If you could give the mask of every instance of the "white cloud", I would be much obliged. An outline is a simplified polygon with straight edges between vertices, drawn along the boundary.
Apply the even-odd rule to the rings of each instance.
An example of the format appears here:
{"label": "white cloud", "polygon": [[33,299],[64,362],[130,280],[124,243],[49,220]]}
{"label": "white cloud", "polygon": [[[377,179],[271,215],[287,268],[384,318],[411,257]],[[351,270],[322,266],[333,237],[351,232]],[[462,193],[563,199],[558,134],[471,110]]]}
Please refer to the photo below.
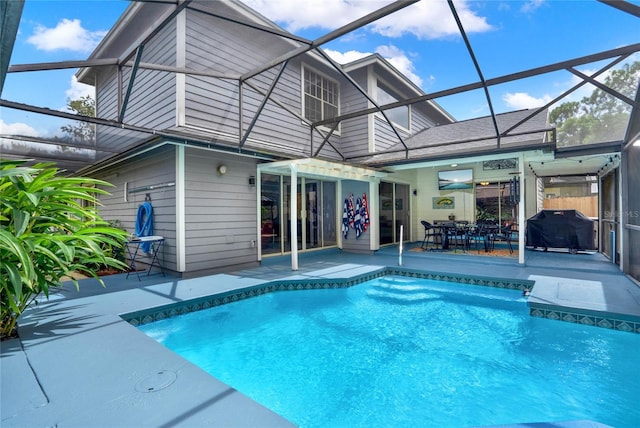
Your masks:
{"label": "white cloud", "polygon": [[352,2],[347,0],[309,0],[305,1],[295,0],[243,0],[247,5],[273,21],[283,24],[288,31],[294,32],[308,28],[334,29],[346,24],[389,3],[377,0]]}
{"label": "white cloud", "polygon": [[415,68],[413,63],[406,55],[403,51],[392,45],[384,46],[385,45],[377,47],[375,51],[384,58],[409,79],[421,88],[423,81],[415,72]]}
{"label": "white cloud", "polygon": [[64,92],[69,100],[76,100],[82,97],[90,96],[95,99],[95,87],[81,83],[77,81],[77,77],[74,75],[72,75],[69,88]]}
{"label": "white cloud", "polygon": [[525,109],[535,108],[540,107],[546,104],[553,99],[552,97],[546,94],[539,98],[534,97],[524,92],[517,92],[513,93],[507,93],[503,96],[503,100],[507,106],[516,110]]}
{"label": "white cloud", "polygon": [[28,125],[24,123],[14,123],[8,124],[0,119],[0,135],[6,136],[13,135],[30,136],[35,137],[39,135],[38,131]]}
{"label": "white cloud", "polygon": [[[390,3],[389,1],[370,0],[366,1],[334,0],[310,0],[306,1],[294,0],[244,0],[246,4],[270,19],[283,25],[288,31],[295,32],[302,29],[311,28],[334,29],[360,18]],[[373,31],[389,37],[399,37],[406,34],[412,34],[421,39],[429,39],[445,37],[458,34],[457,26],[446,1],[423,1],[400,10],[373,23],[370,27]],[[479,16],[469,8],[467,1],[456,1],[456,9],[467,33],[488,31],[492,29],[486,18]]]}
{"label": "white cloud", "polygon": [[361,52],[353,50],[345,52],[341,52],[329,49],[324,49],[324,52],[335,61],[341,64],[346,64],[368,56],[373,53],[367,52]]}
{"label": "white cloud", "polygon": [[[421,39],[433,39],[447,37],[460,34],[458,28],[447,2],[441,1],[423,1],[401,10],[374,23],[373,27],[374,31],[389,37],[400,37],[406,34],[412,34]],[[457,13],[464,27],[466,33],[484,32],[492,30],[492,26],[488,24],[486,18],[479,16],[470,9],[466,1],[455,2]]]}
{"label": "white cloud", "polygon": [[39,25],[35,27],[34,34],[27,39],[27,42],[35,46],[37,49],[46,51],[65,50],[74,51],[84,53],[92,51],[107,32],[105,31],[89,31],[82,27],[80,19],[63,19],[53,28],[49,28]]}
{"label": "white cloud", "polygon": [[[417,85],[421,86],[423,82],[422,78],[415,73],[415,66],[409,57],[401,50],[395,46],[391,45],[382,45],[377,47],[375,51],[392,65],[400,72]],[[342,53],[334,50],[326,49],[325,51],[332,59],[341,64],[345,64],[371,55],[373,53],[367,52],[362,52],[353,50]],[[429,81],[435,80],[434,76],[430,76]]]}

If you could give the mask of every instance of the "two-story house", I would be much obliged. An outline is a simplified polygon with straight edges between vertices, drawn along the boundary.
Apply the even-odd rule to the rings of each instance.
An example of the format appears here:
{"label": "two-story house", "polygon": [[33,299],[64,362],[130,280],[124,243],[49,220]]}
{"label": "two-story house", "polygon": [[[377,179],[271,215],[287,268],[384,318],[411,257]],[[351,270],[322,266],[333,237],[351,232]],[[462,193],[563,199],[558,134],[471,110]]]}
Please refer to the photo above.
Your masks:
{"label": "two-story house", "polygon": [[[474,187],[450,190],[438,187],[438,176],[445,170],[469,170],[473,181],[504,186],[515,173],[523,177],[522,202],[508,208],[509,218],[522,224],[526,214],[536,213],[535,180],[523,180],[532,159],[548,159],[553,143],[547,136],[546,112],[525,111],[496,115],[502,130],[515,130],[514,135],[496,139],[491,117],[458,123],[431,98],[406,104],[401,100],[418,99],[426,94],[377,54],[345,65],[337,64],[314,45],[287,32],[238,1],[215,2],[194,0],[179,6],[146,2],[132,3],[87,61],[93,65],[79,70],[79,80],[95,86],[97,116],[137,126],[97,127],[97,145],[114,153],[82,172],[112,182],[111,196],[100,198],[102,217],[119,221],[132,233],[143,201],[152,203],[155,233],[166,238],[160,255],[164,268],[187,276],[254,263],[271,254],[291,254],[296,269],[298,252],[334,247],[361,252],[375,251],[382,245],[421,239],[420,219],[452,216],[472,222],[476,216],[476,195]],[[499,164],[497,168],[486,168],[488,161]],[[392,109],[378,107],[398,102]]]}
{"label": "two-story house", "polygon": [[[139,204],[146,199],[152,203],[156,234],[167,239],[162,254],[164,267],[185,274],[256,262],[262,254],[291,252],[292,236],[297,236],[297,250],[342,246],[371,251],[379,246],[378,234],[369,229],[358,240],[340,233],[344,194],[369,195],[370,217],[377,218],[378,183],[387,173],[343,162],[348,157],[370,155],[435,124],[450,123],[454,120],[433,101],[346,120],[335,127],[323,126],[313,129],[310,124],[340,114],[417,95],[423,93],[377,54],[344,67],[336,64],[316,51],[310,51],[267,69],[261,66],[299,46],[292,36],[239,2],[200,2],[168,18],[169,9],[153,4],[133,3],[92,55],[90,61],[111,58],[130,60],[131,67],[102,66],[81,69],[80,81],[96,85],[97,115],[159,130],[156,135],[98,126],[97,140],[119,154],[91,168],[90,173],[114,183],[111,197],[101,199],[103,217],[118,220],[132,232]],[[149,23],[165,20],[165,24],[151,30]],[[406,201],[404,211],[408,211],[408,188],[405,184]],[[394,242],[394,235],[383,238]]]}

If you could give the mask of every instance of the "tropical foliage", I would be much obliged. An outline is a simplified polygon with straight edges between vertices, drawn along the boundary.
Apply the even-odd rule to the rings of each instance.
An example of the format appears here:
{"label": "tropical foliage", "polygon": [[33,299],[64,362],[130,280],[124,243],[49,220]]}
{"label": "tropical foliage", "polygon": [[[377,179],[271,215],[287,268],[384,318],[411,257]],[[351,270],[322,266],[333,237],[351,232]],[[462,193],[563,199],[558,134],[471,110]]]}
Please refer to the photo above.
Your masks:
{"label": "tropical foliage", "polygon": [[96,271],[98,266],[107,266],[123,270],[127,264],[112,257],[112,249],[122,247],[126,239],[126,232],[110,226],[100,218],[95,209],[95,196],[108,193],[97,186],[110,186],[108,182],[86,178],[60,176],[58,169],[51,164],[40,164],[30,167],[23,161],[8,161],[0,159],[0,266],[0,331],[2,338],[14,335],[18,317],[42,294],[48,297],[50,289],[60,285],[63,276],[69,276],[78,289],[79,283],[71,276],[74,271],[81,271],[97,279],[104,286]]}
{"label": "tropical foliage", "polygon": [[[629,119],[631,108],[629,104],[599,88],[593,91],[590,96],[583,98],[579,101],[565,102],[550,112],[550,122],[557,126],[557,140],[559,146],[570,146],[619,140],[623,138]],[[609,88],[633,100],[638,87],[640,76],[640,60],[632,63],[628,63],[608,74],[603,83]]]}

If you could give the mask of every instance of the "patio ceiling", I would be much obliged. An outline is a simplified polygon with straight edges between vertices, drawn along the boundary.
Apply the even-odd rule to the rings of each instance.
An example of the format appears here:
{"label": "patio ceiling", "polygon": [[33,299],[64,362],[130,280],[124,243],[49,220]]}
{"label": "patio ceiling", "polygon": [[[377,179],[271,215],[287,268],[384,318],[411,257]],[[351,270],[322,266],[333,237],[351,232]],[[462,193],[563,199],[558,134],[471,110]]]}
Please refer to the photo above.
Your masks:
{"label": "patio ceiling", "polygon": [[289,160],[272,162],[258,165],[258,169],[262,173],[281,174],[286,175],[290,174],[294,169],[298,175],[311,178],[318,178],[322,179],[327,178],[337,178],[365,181],[373,179],[377,179],[385,177],[388,173],[377,169],[361,167],[342,163],[325,161],[318,159],[306,158],[308,159]]}
{"label": "patio ceiling", "polygon": [[[216,15],[205,1],[186,0],[181,2],[155,2],[153,24],[142,40],[125,55],[119,58],[93,56],[86,61],[71,61],[8,66],[8,57],[15,42],[15,32],[3,31],[1,35],[2,58],[1,80],[3,87],[6,73],[61,69],[100,67],[117,65],[132,69],[133,74],[144,68],[171,72],[234,79],[241,83],[302,54],[311,52],[321,56],[328,62],[333,62],[320,48],[327,43],[383,18],[412,4],[418,0],[393,2],[363,17],[313,40],[307,40],[279,29],[275,26],[259,25],[246,19],[241,15]],[[374,113],[385,115],[385,111],[400,106],[409,105],[474,91],[482,91],[491,114],[487,118],[492,125],[493,135],[499,147],[501,140],[518,133],[518,127],[586,83],[599,87],[609,94],[633,106],[637,115],[637,102],[621,96],[595,79],[595,75],[603,73],[640,50],[640,43],[621,47],[492,78],[487,78],[464,28],[453,0],[447,2],[454,18],[477,77],[475,82],[421,95],[385,105],[379,105],[359,111],[352,111],[332,119],[308,124],[310,128],[321,135],[320,126],[335,126],[344,120]],[[140,54],[145,43],[172,21],[179,12],[185,8],[262,32],[267,35],[287,40],[291,49],[259,66],[238,71],[238,76],[221,76],[209,70],[180,69],[157,64],[142,63]],[[540,108],[518,125],[505,130],[499,126],[499,117],[494,109],[489,89],[493,86],[520,81],[560,70],[568,71],[577,77],[580,83]],[[14,158],[32,158],[38,160],[56,160],[60,167],[71,173],[117,156],[112,149],[93,144],[68,142],[62,144],[59,140],[35,139],[19,135],[0,135],[3,156]],[[249,136],[250,129],[237,142],[215,141],[201,135],[186,136],[176,130],[166,129],[153,129],[124,120],[130,92],[128,87],[118,118],[92,118],[70,114],[49,108],[34,106],[0,98],[0,107],[70,120],[78,120],[97,126],[135,131],[138,136],[117,151],[122,152],[156,141],[160,137],[179,143],[189,136],[194,143],[217,145],[222,149],[245,150],[244,143]],[[619,152],[622,140],[612,142],[592,152],[560,154],[561,158],[536,166],[535,173],[539,175],[555,175],[559,170],[567,174],[594,174],[607,167],[610,158]],[[616,9],[621,13],[640,17],[640,7],[628,1],[599,0],[603,4]],[[3,28],[17,30],[21,10],[2,7]],[[580,73],[575,67],[606,60],[611,61],[590,77]],[[406,158],[417,155],[419,147],[409,147],[394,128],[399,143],[388,152],[403,150]],[[351,163],[357,163],[358,159],[343,159]],[[329,143],[325,133],[322,145]],[[384,157],[384,151],[376,154]],[[99,46],[96,52],[101,53]]]}

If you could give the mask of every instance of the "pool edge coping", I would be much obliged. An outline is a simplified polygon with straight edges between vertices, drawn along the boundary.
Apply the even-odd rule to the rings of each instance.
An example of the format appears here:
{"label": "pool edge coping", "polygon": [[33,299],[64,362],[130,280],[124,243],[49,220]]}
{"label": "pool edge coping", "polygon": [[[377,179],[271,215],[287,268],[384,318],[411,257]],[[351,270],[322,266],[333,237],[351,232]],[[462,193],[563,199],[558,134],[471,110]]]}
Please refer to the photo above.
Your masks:
{"label": "pool edge coping", "polygon": [[[210,308],[273,292],[302,290],[347,288],[386,275],[398,275],[402,276],[514,290],[529,293],[535,285],[535,280],[501,278],[425,270],[400,266],[383,266],[367,272],[341,278],[316,277],[312,278],[279,279],[198,297],[119,314],[119,317],[135,327],[175,316]],[[533,302],[527,299],[530,316],[633,333],[640,334],[640,318],[629,315]]]}
{"label": "pool edge coping", "polygon": [[394,275],[482,286],[530,292],[536,282],[526,279],[508,279],[482,276],[430,271],[398,266],[383,266],[368,272],[342,278],[334,278],[320,277],[300,279],[282,279],[274,280],[198,297],[119,314],[121,318],[136,327],[142,325],[171,317],[222,305],[273,292],[318,289],[330,289],[347,288],[375,278],[387,275]]}

